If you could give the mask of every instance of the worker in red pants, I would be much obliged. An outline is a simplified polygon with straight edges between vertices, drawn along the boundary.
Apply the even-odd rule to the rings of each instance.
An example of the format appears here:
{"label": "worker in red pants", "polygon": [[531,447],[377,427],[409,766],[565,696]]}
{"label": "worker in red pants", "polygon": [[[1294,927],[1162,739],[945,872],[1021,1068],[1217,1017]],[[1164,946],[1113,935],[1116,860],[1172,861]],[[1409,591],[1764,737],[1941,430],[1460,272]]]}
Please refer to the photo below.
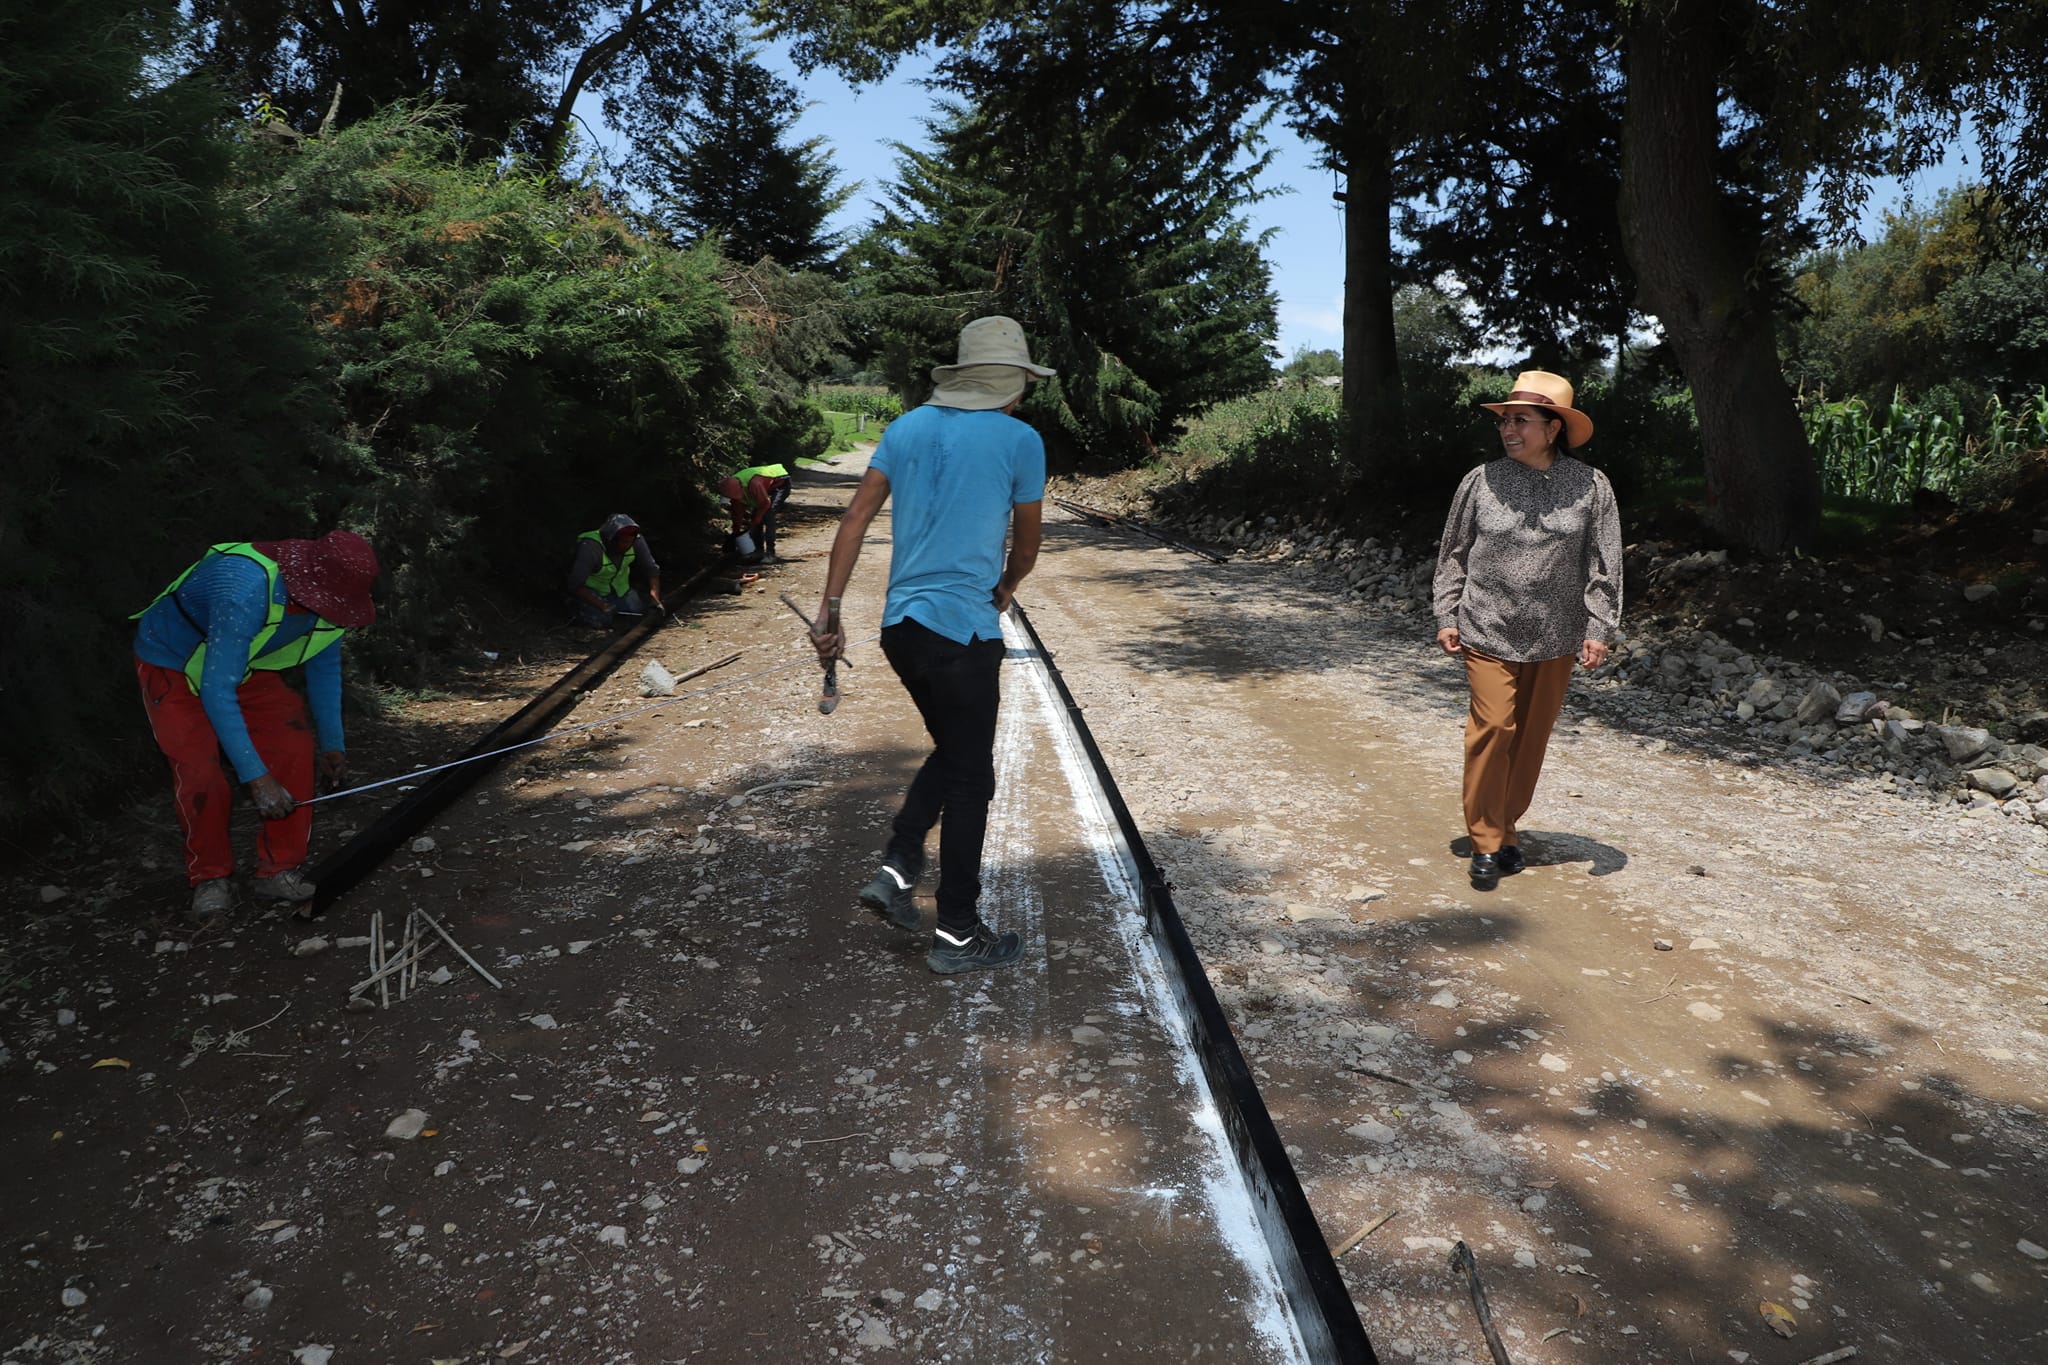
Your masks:
{"label": "worker in red pants", "polygon": [[[341,721],[340,639],[346,628],[369,625],[376,615],[370,592],[379,570],[371,545],[350,531],[334,531],[319,539],[215,544],[137,616],[136,671],[153,733],[171,768],[193,899],[187,918],[202,927],[218,927],[232,903],[234,859],[229,836],[232,788],[221,762],[223,753],[263,818],[252,890],[259,897],[295,905],[311,900],[316,890],[301,870],[307,854],[315,783],[339,787],[347,768]],[[289,668],[301,668],[312,710],[282,678]]]}

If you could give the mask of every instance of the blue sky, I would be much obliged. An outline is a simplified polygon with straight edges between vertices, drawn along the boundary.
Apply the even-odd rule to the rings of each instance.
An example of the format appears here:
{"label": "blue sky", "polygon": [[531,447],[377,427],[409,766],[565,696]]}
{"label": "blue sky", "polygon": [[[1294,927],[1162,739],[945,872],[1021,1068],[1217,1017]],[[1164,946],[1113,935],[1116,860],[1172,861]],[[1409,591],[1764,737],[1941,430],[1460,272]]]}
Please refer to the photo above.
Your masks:
{"label": "blue sky", "polygon": [[[1341,210],[1332,198],[1332,174],[1316,166],[1313,150],[1276,121],[1268,126],[1273,159],[1265,175],[1266,188],[1286,191],[1251,206],[1245,215],[1255,231],[1273,229],[1267,252],[1279,305],[1280,351],[1283,361],[1302,347],[1340,349],[1343,274]],[[763,49],[762,60],[797,86],[811,103],[793,132],[798,140],[825,137],[842,184],[861,182],[861,188],[831,226],[856,231],[876,217],[882,187],[895,177],[895,155],[888,144],[928,145],[924,122],[933,112],[933,95],[916,81],[931,69],[926,60],[904,62],[886,83],[856,89],[828,71],[800,77],[778,48]],[[1967,173],[1960,156],[1917,177],[1910,190],[1921,203],[1931,202],[1937,190],[1954,184]],[[1888,182],[1872,194],[1862,227],[1866,237],[1876,234],[1884,211],[1898,206],[1906,187]]]}

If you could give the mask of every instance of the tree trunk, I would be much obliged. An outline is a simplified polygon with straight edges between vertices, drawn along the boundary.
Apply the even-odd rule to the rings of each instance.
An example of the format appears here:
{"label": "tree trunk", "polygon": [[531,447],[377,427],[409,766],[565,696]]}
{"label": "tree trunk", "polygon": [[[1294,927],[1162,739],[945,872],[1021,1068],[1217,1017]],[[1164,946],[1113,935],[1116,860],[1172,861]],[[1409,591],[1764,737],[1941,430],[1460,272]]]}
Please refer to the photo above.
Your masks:
{"label": "tree trunk", "polygon": [[1405,447],[1403,389],[1395,343],[1391,224],[1393,207],[1391,151],[1383,135],[1363,117],[1353,112],[1340,132],[1341,145],[1333,149],[1347,173],[1344,225],[1345,276],[1343,314],[1342,392],[1343,415],[1341,456],[1354,481],[1370,484],[1384,480]]}
{"label": "tree trunk", "polygon": [[1640,0],[1625,38],[1627,92],[1623,127],[1620,211],[1624,245],[1648,311],[1658,318],[1692,389],[1705,458],[1708,521],[1731,541],[1750,548],[1778,552],[1808,541],[1819,526],[1820,479],[1790,392],[1779,367],[1774,325],[1767,309],[1745,282],[1756,253],[1738,239],[1724,210],[1715,173],[1719,126],[1717,72],[1723,49],[1715,23],[1716,0]]}

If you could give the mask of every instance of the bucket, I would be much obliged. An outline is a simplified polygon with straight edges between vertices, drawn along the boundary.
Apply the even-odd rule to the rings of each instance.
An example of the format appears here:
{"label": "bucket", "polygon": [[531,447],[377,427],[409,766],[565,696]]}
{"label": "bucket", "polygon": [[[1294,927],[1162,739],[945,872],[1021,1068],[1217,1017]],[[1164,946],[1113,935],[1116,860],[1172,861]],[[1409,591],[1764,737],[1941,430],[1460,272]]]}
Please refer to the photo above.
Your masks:
{"label": "bucket", "polygon": [[749,532],[741,532],[736,535],[734,541],[734,547],[737,554],[743,558],[751,556],[756,553],[756,543]]}

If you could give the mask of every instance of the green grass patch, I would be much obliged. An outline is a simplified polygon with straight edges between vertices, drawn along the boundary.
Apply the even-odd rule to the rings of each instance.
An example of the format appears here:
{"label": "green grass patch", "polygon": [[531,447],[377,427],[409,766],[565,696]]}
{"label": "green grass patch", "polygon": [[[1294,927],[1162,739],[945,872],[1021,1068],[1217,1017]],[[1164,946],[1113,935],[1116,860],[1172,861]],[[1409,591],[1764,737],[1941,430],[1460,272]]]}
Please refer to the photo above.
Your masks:
{"label": "green grass patch", "polygon": [[825,410],[824,415],[832,429],[832,442],[828,449],[829,455],[849,452],[863,444],[877,442],[889,421],[885,418],[847,412]]}
{"label": "green grass patch", "polygon": [[1916,519],[1911,505],[1824,493],[1818,544],[1823,551],[1845,551],[1894,538]]}

